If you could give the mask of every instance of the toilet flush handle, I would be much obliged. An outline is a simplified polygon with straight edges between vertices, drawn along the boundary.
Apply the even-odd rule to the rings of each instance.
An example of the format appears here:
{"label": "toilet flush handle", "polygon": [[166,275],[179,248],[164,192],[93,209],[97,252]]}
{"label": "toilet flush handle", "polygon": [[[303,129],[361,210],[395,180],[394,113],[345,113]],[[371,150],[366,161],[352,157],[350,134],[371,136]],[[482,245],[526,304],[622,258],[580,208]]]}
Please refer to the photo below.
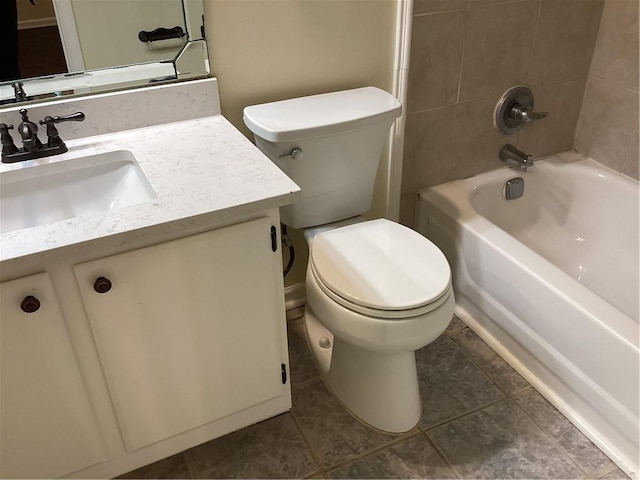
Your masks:
{"label": "toilet flush handle", "polygon": [[289,154],[284,154],[279,156],[279,158],[292,158],[292,159],[297,161],[302,159],[304,155],[302,150],[301,149],[296,147],[291,150]]}

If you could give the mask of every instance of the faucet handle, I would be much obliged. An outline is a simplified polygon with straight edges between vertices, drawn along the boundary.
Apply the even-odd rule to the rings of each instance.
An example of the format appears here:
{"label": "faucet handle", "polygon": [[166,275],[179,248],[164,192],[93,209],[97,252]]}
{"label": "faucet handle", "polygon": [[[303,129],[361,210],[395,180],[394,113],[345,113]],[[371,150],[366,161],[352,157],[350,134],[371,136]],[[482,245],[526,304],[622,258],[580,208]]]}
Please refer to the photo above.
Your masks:
{"label": "faucet handle", "polygon": [[61,154],[67,151],[67,147],[60,137],[58,130],[55,125],[56,123],[67,122],[82,122],[85,118],[84,113],[80,112],[77,112],[70,115],[52,117],[48,115],[42,120],[40,120],[40,125],[47,125],[47,147],[57,148]]}
{"label": "faucet handle", "polygon": [[501,132],[507,134],[513,133],[522,127],[527,123],[544,118],[549,114],[546,112],[534,112],[534,100],[532,91],[527,87],[523,85],[518,85],[507,90],[501,97],[498,102],[494,111],[494,126]]}
{"label": "faucet handle", "polygon": [[42,120],[39,121],[40,125],[47,125],[47,138],[48,136],[47,147],[56,148],[62,153],[66,152],[67,148],[63,140],[60,138],[59,133],[55,125],[57,123],[72,121],[84,121],[86,115],[82,112],[78,112],[65,116],[54,116],[56,117],[47,116]]}
{"label": "faucet handle", "polygon": [[544,118],[548,116],[548,112],[534,112],[526,108],[521,105],[516,103],[510,108],[509,113],[509,117],[513,119],[518,120],[522,122],[527,123],[534,120],[538,120]]}
{"label": "faucet handle", "polygon": [[52,117],[48,116],[43,120],[39,121],[40,125],[45,125],[50,118],[53,123],[58,123],[72,121],[84,121],[86,117],[83,112],[76,112],[76,113],[64,116],[56,116]]}
{"label": "faucet handle", "polygon": [[0,123],[0,141],[2,148],[2,158],[4,159],[5,156],[14,154],[18,152],[18,149],[15,145],[11,136],[8,131],[14,129],[14,126],[11,124]]}
{"label": "faucet handle", "polygon": [[49,147],[59,147],[65,144],[60,137],[57,128],[55,127],[53,117],[48,116],[44,118],[46,119],[39,121],[40,125],[46,125],[47,129],[46,130],[47,138],[48,136],[47,145]]}

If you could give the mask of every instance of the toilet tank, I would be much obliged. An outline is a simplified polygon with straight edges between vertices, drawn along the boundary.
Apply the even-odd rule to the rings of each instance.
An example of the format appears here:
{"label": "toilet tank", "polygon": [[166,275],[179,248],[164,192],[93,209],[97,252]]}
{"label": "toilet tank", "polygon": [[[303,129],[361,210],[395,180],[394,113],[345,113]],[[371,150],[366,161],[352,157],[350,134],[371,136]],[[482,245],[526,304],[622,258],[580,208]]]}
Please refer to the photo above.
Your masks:
{"label": "toilet tank", "polygon": [[254,134],[257,147],[302,188],[302,199],[295,204],[281,208],[281,222],[295,228],[304,228],[334,222],[361,214],[370,209],[377,170],[382,150],[391,125],[401,112],[401,104],[389,93],[373,86],[245,107],[243,116],[244,122]]}

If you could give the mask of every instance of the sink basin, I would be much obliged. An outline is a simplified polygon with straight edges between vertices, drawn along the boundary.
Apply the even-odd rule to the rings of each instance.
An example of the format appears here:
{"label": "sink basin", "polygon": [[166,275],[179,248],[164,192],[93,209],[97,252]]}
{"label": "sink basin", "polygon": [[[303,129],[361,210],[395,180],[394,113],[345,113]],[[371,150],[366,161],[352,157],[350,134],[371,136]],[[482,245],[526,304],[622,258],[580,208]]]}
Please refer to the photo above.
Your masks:
{"label": "sink basin", "polygon": [[148,201],[158,197],[130,151],[119,150],[48,164],[27,167],[4,172],[0,176],[0,232],[5,233],[55,222],[66,219],[115,209]]}

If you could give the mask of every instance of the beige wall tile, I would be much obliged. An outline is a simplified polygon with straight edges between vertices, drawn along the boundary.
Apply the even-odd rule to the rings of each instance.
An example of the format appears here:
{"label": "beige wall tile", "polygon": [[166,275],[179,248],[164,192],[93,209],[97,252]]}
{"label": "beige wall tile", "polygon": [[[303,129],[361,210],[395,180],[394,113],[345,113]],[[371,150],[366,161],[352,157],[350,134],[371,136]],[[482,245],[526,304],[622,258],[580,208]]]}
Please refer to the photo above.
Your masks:
{"label": "beige wall tile", "polygon": [[625,163],[623,169],[623,173],[637,180],[639,179],[640,160],[639,157],[639,129],[637,124],[634,131]]}
{"label": "beige wall tile", "polygon": [[466,34],[459,101],[467,100],[504,92],[508,87],[522,83],[533,43],[539,0],[528,0],[520,2],[506,3],[470,8],[466,12]]}
{"label": "beige wall tile", "polygon": [[505,135],[499,132],[493,125],[493,111],[499,96],[492,96],[446,107],[410,114],[407,118],[405,137],[402,188],[403,195],[414,193],[426,187],[469,176],[503,166],[498,157],[499,149],[506,143],[517,144],[517,134]]}
{"label": "beige wall tile", "polygon": [[579,116],[586,84],[586,78],[574,80],[532,88],[535,100],[534,110],[548,112],[549,114],[546,118],[529,123],[519,130],[518,147],[525,152],[537,158],[564,151],[570,150],[573,146],[575,136],[576,126]]}
{"label": "beige wall tile", "polygon": [[593,57],[590,74],[612,82],[620,84],[638,92],[639,72],[639,32],[638,28],[639,16],[639,0],[607,0],[602,16],[602,21]]}
{"label": "beige wall tile", "polygon": [[541,0],[541,5],[534,47],[527,77],[527,84],[536,85],[583,77],[588,74],[590,66],[604,4],[604,0]]}
{"label": "beige wall tile", "polygon": [[501,147],[507,143],[516,143],[517,134],[505,135],[498,131],[493,125],[493,114],[495,106],[498,100],[498,96],[480,99],[456,105],[454,129],[454,149],[455,155],[450,167],[450,176],[457,179],[465,177],[503,166],[498,154]]}
{"label": "beige wall tile", "polygon": [[[609,156],[612,160],[599,159],[613,168],[635,171],[633,161],[625,163],[627,156],[637,155],[637,149],[629,147],[637,115],[638,101],[628,89],[596,84],[592,78],[589,91],[584,96],[589,68],[597,40],[600,55],[612,63],[595,68],[605,69],[613,76],[634,73],[637,92],[638,54],[637,0],[606,0],[608,15],[603,18],[604,0],[469,0],[467,8],[464,1],[418,0],[413,11],[426,14],[414,17],[408,111],[421,113],[408,119],[405,142],[405,154],[402,192],[406,195],[425,187],[501,167],[497,152],[506,143],[511,143],[538,158],[574,148],[595,158]],[[547,119],[527,125],[516,134],[505,136],[493,128],[493,110],[498,96],[511,86],[523,83],[532,86],[536,100],[536,110],[551,112]],[[460,66],[460,84],[458,98],[452,97],[455,66]],[[463,15],[463,26],[457,29],[455,24],[459,15]],[[601,18],[603,23],[602,38],[597,39]],[[458,54],[459,41],[464,38],[462,55]],[[578,118],[581,126],[576,136]],[[579,113],[584,99],[585,109]]]}
{"label": "beige wall tile", "polygon": [[468,7],[469,0],[414,0],[413,11],[414,15],[421,14],[458,10]]}
{"label": "beige wall tile", "polygon": [[[580,153],[588,156],[590,150],[597,125],[597,121],[595,107],[591,98],[592,95],[590,86],[588,80],[576,129],[576,133],[573,148]],[[589,102],[587,99],[589,95]]]}
{"label": "beige wall tile", "polygon": [[622,170],[631,140],[638,121],[638,93],[617,85],[594,78],[590,78],[587,85],[577,131],[575,146],[576,150],[618,171]]}
{"label": "beige wall tile", "polygon": [[413,193],[427,186],[431,186],[448,181],[452,179],[449,173],[449,163],[453,157],[454,138],[453,133],[455,110],[454,105],[407,115],[405,136],[402,182],[402,195]]}
{"label": "beige wall tile", "polygon": [[414,17],[413,21],[410,70],[409,75],[408,102],[408,111],[412,112],[449,104],[456,102],[459,81],[463,41],[463,12],[444,13]]}

